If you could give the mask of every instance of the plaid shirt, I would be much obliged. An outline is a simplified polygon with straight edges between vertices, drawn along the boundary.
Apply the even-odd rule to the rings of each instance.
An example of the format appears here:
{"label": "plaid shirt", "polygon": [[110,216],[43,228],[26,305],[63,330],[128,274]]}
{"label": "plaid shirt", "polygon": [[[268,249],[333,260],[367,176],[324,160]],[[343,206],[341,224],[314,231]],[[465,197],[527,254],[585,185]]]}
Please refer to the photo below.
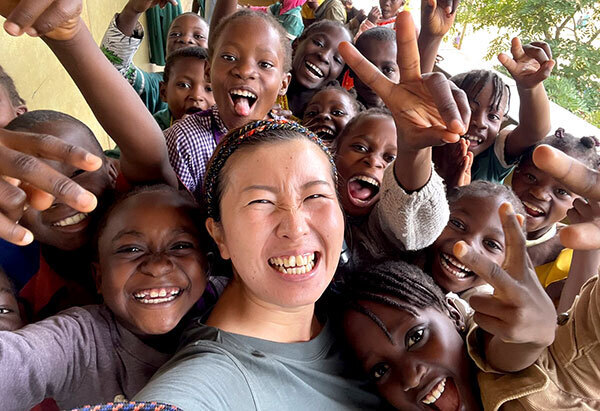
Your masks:
{"label": "plaid shirt", "polygon": [[217,107],[213,106],[207,110],[192,115],[181,121],[176,122],[173,126],[164,131],[170,162],[180,181],[199,201],[202,197],[202,186],[207,164],[222,136],[228,131],[220,117]]}

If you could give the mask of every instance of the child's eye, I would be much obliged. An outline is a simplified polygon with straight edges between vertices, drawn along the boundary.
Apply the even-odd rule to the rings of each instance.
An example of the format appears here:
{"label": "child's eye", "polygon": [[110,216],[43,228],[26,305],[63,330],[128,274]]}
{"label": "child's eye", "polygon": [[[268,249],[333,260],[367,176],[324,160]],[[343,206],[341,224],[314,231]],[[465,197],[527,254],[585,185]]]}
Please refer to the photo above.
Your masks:
{"label": "child's eye", "polygon": [[353,144],[351,147],[355,149],[357,151],[363,153],[365,153],[369,150],[366,147],[360,144]]}
{"label": "child's eye", "polygon": [[406,348],[410,348],[421,341],[424,337],[425,333],[425,329],[423,328],[419,328],[415,329],[413,328],[407,332],[405,339],[405,344]]}
{"label": "child's eye", "polygon": [[235,57],[233,55],[227,54],[223,54],[221,57],[225,60],[230,62],[235,61]]}
{"label": "child's eye", "polygon": [[395,69],[391,67],[384,67],[382,71],[385,76],[390,77],[394,72],[395,74]]}
{"label": "child's eye", "polygon": [[484,240],[484,245],[493,250],[502,251],[502,247],[497,241],[491,240]]}
{"label": "child's eye", "polygon": [[184,88],[188,89],[191,88],[191,84],[184,82],[179,82],[175,84],[177,85],[176,86],[180,88]]}
{"label": "child's eye", "polygon": [[314,39],[312,40],[315,45],[319,47],[324,47],[324,46],[323,42],[322,42],[318,40]]}
{"label": "child's eye", "polygon": [[333,110],[332,113],[333,115],[339,117],[344,116],[347,114],[344,111],[340,110]]}
{"label": "child's eye", "polygon": [[259,63],[259,66],[262,68],[268,69],[274,67],[274,64],[273,64],[269,62],[264,61]]}
{"label": "child's eye", "polygon": [[308,117],[314,117],[318,114],[317,112],[313,110],[314,111],[309,111],[305,113],[305,116]]}
{"label": "child's eye", "polygon": [[370,378],[374,381],[378,381],[379,380],[388,372],[390,368],[388,364],[384,363],[379,363],[372,367],[369,373]]}
{"label": "child's eye", "polygon": [[72,173],[72,175],[70,177],[71,179],[75,177],[84,173],[86,171],[84,170],[79,169]]}
{"label": "child's eye", "polygon": [[557,188],[555,191],[557,195],[562,196],[569,196],[570,194],[569,192],[561,188]]}
{"label": "child's eye", "polygon": [[461,230],[465,230],[466,227],[465,226],[460,220],[454,218],[450,218],[449,220],[449,224],[451,224],[455,227]]}
{"label": "child's eye", "polygon": [[137,253],[142,252],[142,249],[140,247],[133,245],[126,245],[128,246],[119,247],[121,248],[117,249],[117,253],[124,254],[133,253]]}
{"label": "child's eye", "polygon": [[212,91],[212,87],[208,86],[206,86],[205,89],[205,91],[210,92],[212,93],[213,89]]}
{"label": "child's eye", "polygon": [[0,315],[4,315],[9,314],[13,312],[14,311],[7,308],[1,307],[0,308]]}
{"label": "child's eye", "polygon": [[527,178],[529,182],[534,183],[537,181],[536,177],[533,175],[529,173],[527,173],[526,175],[526,179]]}
{"label": "child's eye", "polygon": [[169,37],[177,37],[181,36],[181,33],[179,32],[171,32],[169,35]]}
{"label": "child's eye", "polygon": [[194,248],[194,244],[190,242],[181,241],[176,243],[170,248],[173,250],[178,250],[189,249]]}
{"label": "child's eye", "polygon": [[387,161],[385,162],[390,163],[395,160],[396,156],[394,155],[384,155],[384,161]]}
{"label": "child's eye", "polygon": [[496,114],[489,114],[488,117],[491,120],[495,121],[499,121],[500,119],[500,117]]}
{"label": "child's eye", "polygon": [[344,65],[344,63],[343,59],[339,56],[334,56],[334,61],[340,65]]}
{"label": "child's eye", "polygon": [[194,38],[197,39],[205,39],[205,36],[201,34],[194,34]]}

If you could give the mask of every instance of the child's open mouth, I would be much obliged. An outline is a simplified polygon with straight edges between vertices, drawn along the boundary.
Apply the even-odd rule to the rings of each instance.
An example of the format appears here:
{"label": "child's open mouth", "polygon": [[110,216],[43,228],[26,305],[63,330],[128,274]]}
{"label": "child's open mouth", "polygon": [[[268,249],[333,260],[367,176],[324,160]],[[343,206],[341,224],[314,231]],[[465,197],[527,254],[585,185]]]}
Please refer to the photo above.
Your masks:
{"label": "child's open mouth", "polygon": [[356,206],[363,207],[368,206],[376,197],[379,193],[380,187],[380,182],[371,177],[363,175],[359,175],[351,178],[348,182],[348,192],[350,199]]}
{"label": "child's open mouth", "polygon": [[481,137],[480,137],[468,134],[465,134],[465,135],[461,137],[465,138],[469,143],[469,147],[473,147],[478,145],[482,143],[485,140]]}
{"label": "child's open mouth", "polygon": [[546,215],[546,212],[540,208],[528,202],[524,201],[522,201],[522,203],[524,207],[527,214],[532,217],[542,217]]}
{"label": "child's open mouth", "polygon": [[269,265],[278,271],[283,274],[300,275],[310,273],[318,262],[319,254],[315,252],[294,256],[287,256],[273,257],[269,259]]}
{"label": "child's open mouth", "polygon": [[305,61],[305,66],[310,74],[319,79],[323,79],[324,75],[323,71],[313,64],[308,61]]}
{"label": "child's open mouth", "polygon": [[185,112],[187,114],[194,114],[199,112],[204,111],[201,107],[193,106],[188,108],[187,108]]}
{"label": "child's open mouth", "polygon": [[236,114],[240,116],[248,116],[250,113],[250,111],[257,99],[256,94],[248,90],[244,89],[234,89],[229,92]]}
{"label": "child's open mouth", "polygon": [[87,218],[88,214],[86,213],[81,213],[81,212],[73,215],[60,220],[53,223],[52,224],[53,227],[64,227],[73,226],[80,223]]}
{"label": "child's open mouth", "polygon": [[445,271],[451,274],[460,279],[465,278],[474,274],[474,273],[452,256],[446,253],[440,252],[440,262]]}
{"label": "child's open mouth", "polygon": [[447,377],[438,382],[425,396],[421,401],[424,404],[429,408],[439,411],[454,411],[460,408],[460,401],[457,388],[452,378]]}
{"label": "child's open mouth", "polygon": [[335,131],[329,127],[325,126],[320,126],[312,129],[313,132],[320,138],[325,141],[330,141],[334,139],[335,137]]}
{"label": "child's open mouth", "polygon": [[178,287],[164,287],[162,288],[155,288],[140,290],[133,293],[133,296],[135,300],[143,304],[158,304],[167,303],[176,299],[182,294],[184,290]]}

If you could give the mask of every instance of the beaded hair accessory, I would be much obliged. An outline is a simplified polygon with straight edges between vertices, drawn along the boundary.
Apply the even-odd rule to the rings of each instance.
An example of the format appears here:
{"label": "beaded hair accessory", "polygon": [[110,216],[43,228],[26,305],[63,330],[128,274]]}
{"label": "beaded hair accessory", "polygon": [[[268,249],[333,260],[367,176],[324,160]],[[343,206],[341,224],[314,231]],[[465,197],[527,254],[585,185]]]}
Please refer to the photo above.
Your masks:
{"label": "beaded hair accessory", "polygon": [[208,214],[212,218],[218,218],[218,207],[216,195],[217,182],[219,177],[220,172],[228,159],[243,143],[264,132],[283,130],[296,132],[303,135],[308,139],[316,144],[326,153],[334,171],[334,179],[338,180],[334,160],[329,149],[318,136],[306,128],[293,121],[282,119],[280,120],[262,120],[251,122],[240,128],[233,130],[226,135],[213,154],[208,164],[204,182],[204,188],[205,198]]}

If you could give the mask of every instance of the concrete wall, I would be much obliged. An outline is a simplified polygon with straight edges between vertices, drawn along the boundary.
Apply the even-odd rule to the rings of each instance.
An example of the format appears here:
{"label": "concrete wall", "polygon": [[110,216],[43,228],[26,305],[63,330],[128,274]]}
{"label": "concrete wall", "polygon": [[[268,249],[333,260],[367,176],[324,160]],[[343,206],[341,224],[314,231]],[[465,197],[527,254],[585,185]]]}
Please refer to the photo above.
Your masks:
{"label": "concrete wall", "polygon": [[[15,39],[0,29],[0,64],[12,77],[21,96],[26,100],[29,110],[42,109],[51,109],[67,113],[81,120],[91,128],[104,148],[111,147],[115,145],[96,120],[85,101],[66,72],[55,57],[40,39],[23,36]],[[84,6],[82,17],[88,26],[95,40],[99,43],[113,15],[122,9],[128,0],[83,0]],[[148,45],[146,38],[135,57],[134,61],[138,67],[148,71],[153,69],[149,63]],[[186,12],[191,9],[191,0],[183,0],[183,8]],[[142,16],[142,25],[146,19]],[[0,24],[4,21],[0,16]]]}

